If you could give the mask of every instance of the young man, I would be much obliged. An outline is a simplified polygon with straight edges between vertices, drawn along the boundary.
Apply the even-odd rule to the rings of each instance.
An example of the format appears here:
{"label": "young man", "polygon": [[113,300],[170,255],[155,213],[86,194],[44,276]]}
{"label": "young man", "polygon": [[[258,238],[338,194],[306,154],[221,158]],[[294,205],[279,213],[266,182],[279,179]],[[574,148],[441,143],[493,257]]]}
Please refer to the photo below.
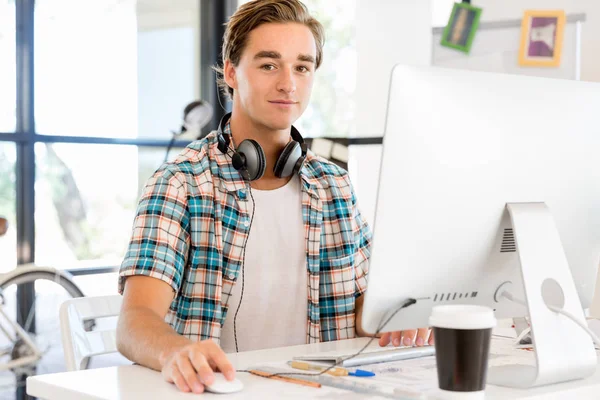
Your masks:
{"label": "young man", "polygon": [[[307,151],[298,132],[292,126],[308,105],[316,69],[322,62],[323,28],[298,0],[258,0],[242,5],[229,21],[223,42],[222,86],[233,99],[233,110],[220,124],[219,130],[188,146],[174,162],[164,164],[148,182],[140,201],[129,248],[120,270],[119,289],[124,297],[117,335],[119,351],[129,359],[162,372],[165,379],[184,391],[200,392],[215,379],[212,370],[220,370],[230,380],[235,372],[224,353],[351,338],[364,334],[359,323],[370,253],[371,232],[359,211],[347,172]],[[401,332],[383,335],[379,343],[400,345]],[[417,344],[422,344],[429,332],[425,329],[418,332]],[[417,331],[404,332],[406,343],[412,343]]]}

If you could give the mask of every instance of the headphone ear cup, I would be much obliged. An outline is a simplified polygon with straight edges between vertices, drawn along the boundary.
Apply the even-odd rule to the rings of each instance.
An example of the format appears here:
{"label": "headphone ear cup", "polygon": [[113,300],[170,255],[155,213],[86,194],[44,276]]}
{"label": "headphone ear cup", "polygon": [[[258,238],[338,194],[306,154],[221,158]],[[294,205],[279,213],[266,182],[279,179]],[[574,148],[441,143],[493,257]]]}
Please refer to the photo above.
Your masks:
{"label": "headphone ear cup", "polygon": [[266,169],[266,158],[263,150],[259,143],[251,139],[244,140],[238,147],[237,151],[244,159],[244,167],[248,174],[248,179],[251,181],[258,180],[263,176]]}
{"label": "headphone ear cup", "polygon": [[292,141],[288,143],[280,155],[274,167],[274,173],[276,177],[280,178],[287,177],[291,176],[294,172],[297,162],[302,155],[301,145],[296,141]]}
{"label": "headphone ear cup", "polygon": [[246,165],[246,160],[244,155],[237,152],[235,152],[232,157],[232,165],[237,171],[245,169]]}

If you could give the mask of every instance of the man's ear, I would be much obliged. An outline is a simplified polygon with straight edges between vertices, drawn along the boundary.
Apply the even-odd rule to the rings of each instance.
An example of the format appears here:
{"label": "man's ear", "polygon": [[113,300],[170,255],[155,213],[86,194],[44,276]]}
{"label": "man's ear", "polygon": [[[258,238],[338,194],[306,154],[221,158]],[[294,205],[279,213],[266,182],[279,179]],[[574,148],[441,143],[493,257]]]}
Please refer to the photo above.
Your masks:
{"label": "man's ear", "polygon": [[236,72],[234,65],[232,64],[230,60],[226,60],[223,67],[224,79],[227,84],[233,89],[235,90],[237,89],[237,85]]}

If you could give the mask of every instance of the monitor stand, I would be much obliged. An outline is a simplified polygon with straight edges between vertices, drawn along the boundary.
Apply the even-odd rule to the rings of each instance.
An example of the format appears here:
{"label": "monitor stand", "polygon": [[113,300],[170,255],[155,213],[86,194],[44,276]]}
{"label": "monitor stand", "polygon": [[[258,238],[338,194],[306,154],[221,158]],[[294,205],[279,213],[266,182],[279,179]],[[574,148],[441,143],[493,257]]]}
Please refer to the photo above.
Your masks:
{"label": "monitor stand", "polygon": [[597,363],[595,348],[591,338],[582,328],[566,317],[550,310],[546,302],[565,309],[586,324],[586,320],[560,239],[559,234],[550,211],[545,203],[508,203],[507,208],[512,224],[521,270],[527,308],[529,313],[536,365],[508,365],[489,368],[487,383],[502,386],[518,388],[526,388],[585,378],[591,376],[595,371]]}

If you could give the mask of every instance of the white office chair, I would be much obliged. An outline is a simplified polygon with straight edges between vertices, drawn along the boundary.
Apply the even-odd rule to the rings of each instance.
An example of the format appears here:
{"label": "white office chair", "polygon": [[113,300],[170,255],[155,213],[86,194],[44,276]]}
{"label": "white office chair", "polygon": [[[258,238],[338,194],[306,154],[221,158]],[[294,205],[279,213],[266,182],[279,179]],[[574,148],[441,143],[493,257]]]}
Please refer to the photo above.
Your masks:
{"label": "white office chair", "polygon": [[91,319],[119,316],[123,296],[117,295],[112,296],[84,297],[67,300],[61,305],[60,312],[61,333],[66,366],[69,372],[83,369],[90,357],[105,354],[118,352],[116,345],[116,329],[84,331],[84,321]]}

